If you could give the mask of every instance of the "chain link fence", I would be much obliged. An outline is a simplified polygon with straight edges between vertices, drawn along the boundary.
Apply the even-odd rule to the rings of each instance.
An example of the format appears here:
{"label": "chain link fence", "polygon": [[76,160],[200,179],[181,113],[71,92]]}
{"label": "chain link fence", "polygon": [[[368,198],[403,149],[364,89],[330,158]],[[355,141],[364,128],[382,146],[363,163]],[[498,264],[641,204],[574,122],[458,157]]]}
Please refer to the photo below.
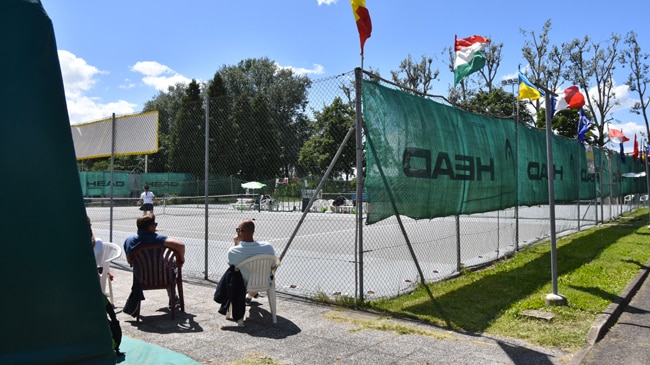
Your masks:
{"label": "chain link fence", "polygon": [[[111,172],[106,159],[103,171],[88,171],[92,163],[97,170],[97,160],[80,161],[80,173],[87,209],[96,236],[122,245],[126,237],[136,232],[135,220],[140,214],[137,203],[143,185],[148,184],[158,200],[154,208],[160,233],[182,240],[187,245],[184,277],[204,278],[216,282],[227,268],[227,249],[233,245],[234,229],[242,219],[254,219],[256,224],[255,239],[272,243],[283,262],[276,276],[278,291],[305,297],[346,296],[373,299],[398,295],[411,290],[420,280],[435,281],[453,276],[465,267],[480,266],[506,256],[549,236],[548,206],[521,206],[487,213],[418,220],[402,217],[402,227],[394,216],[371,225],[358,225],[372,205],[363,194],[359,200],[356,193],[356,140],[352,137],[344,147],[340,145],[355,122],[354,72],[348,72],[334,77],[317,80],[291,80],[274,88],[259,80],[254,88],[237,90],[237,84],[226,81],[216,87],[215,83],[201,91],[198,84],[188,86],[183,97],[147,106],[159,110],[159,150],[154,154],[115,156]],[[643,204],[638,193],[625,200],[613,182],[602,199],[581,201],[556,205],[557,234],[573,232],[611,219]],[[241,186],[250,182],[261,183],[256,188]],[[118,263],[128,266],[123,254]],[[329,167],[332,173],[321,183]],[[337,150],[341,157],[332,162]]]}

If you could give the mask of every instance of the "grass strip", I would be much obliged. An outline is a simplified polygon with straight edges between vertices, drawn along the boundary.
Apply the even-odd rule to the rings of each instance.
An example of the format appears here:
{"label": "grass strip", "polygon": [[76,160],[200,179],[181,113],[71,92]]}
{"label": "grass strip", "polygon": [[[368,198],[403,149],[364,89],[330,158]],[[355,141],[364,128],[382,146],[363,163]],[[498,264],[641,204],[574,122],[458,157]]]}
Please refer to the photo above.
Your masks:
{"label": "grass strip", "polygon": [[[564,237],[556,241],[557,251],[558,292],[567,298],[568,304],[564,306],[546,306],[544,300],[547,294],[552,293],[550,240],[543,241],[519,252],[515,256],[478,271],[467,271],[457,278],[429,284],[434,300],[430,298],[424,287],[420,286],[412,293],[399,297],[364,303],[366,307],[391,316],[416,319],[461,332],[491,334],[519,339],[545,347],[553,347],[568,351],[574,351],[585,346],[587,333],[599,314],[622,293],[626,286],[650,259],[650,230],[647,226],[648,210],[644,208],[623,216],[619,220]],[[531,309],[555,313],[555,317],[549,322],[522,315],[524,311]]]}

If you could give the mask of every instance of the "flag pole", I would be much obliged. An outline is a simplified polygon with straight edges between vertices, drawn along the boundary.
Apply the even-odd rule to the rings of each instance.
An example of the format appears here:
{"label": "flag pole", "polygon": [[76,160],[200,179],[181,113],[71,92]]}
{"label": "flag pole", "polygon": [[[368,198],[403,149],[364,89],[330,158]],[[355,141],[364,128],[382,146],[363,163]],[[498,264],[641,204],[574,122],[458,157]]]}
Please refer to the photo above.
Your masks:
{"label": "flag pole", "polygon": [[[649,209],[649,222],[650,220],[650,175],[648,157],[648,149],[650,141],[650,136],[649,136],[647,141],[646,139],[645,150],[646,151],[642,152],[644,158],[645,166],[647,189],[647,194],[646,203]],[[650,225],[647,227],[650,228]]]}
{"label": "flag pole", "polygon": [[557,255],[556,242],[555,208],[554,187],[554,175],[555,171],[553,163],[552,144],[552,116],[550,112],[551,100],[551,96],[557,96],[554,92],[545,87],[536,84],[534,85],[545,92],[546,120],[546,134],[547,156],[547,174],[548,188],[549,210],[550,237],[551,245],[551,265],[552,287],[552,293],[545,296],[545,304],[548,306],[568,305],[566,298],[558,293]]}

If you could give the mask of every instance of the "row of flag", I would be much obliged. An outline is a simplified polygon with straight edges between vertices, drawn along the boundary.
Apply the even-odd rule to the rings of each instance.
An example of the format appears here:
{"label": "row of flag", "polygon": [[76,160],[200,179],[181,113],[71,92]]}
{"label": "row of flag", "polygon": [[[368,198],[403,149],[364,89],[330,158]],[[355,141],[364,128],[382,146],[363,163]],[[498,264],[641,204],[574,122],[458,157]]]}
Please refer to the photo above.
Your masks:
{"label": "row of flag", "polygon": [[[486,64],[485,49],[491,42],[488,38],[476,35],[459,39],[455,36],[454,45],[456,55],[454,65],[454,85],[458,84],[464,78],[483,68]],[[579,109],[578,139],[582,144],[592,123],[582,108],[585,104],[585,98],[577,86],[569,86],[558,98],[552,97],[551,111],[553,115],[564,109]],[[372,25],[369,13],[364,0],[350,0],[360,38],[361,55],[363,57],[365,42],[371,36]],[[546,95],[534,85],[518,68],[519,92],[517,99],[525,99],[536,100]],[[630,140],[621,131],[614,129],[609,129],[609,137],[612,142],[620,144],[620,153],[624,163],[623,143]],[[634,161],[643,157],[639,149],[637,137],[635,133],[633,155]]]}
{"label": "row of flag", "polygon": [[[489,39],[476,35],[460,39],[455,37],[454,46],[456,53],[454,68],[454,85],[458,84],[461,80],[484,67],[486,62],[484,50],[490,43]],[[579,90],[578,86],[567,87],[557,98],[552,97],[551,112],[553,116],[564,109],[579,109],[579,118],[577,138],[583,144],[586,134],[592,123],[584,111],[585,97]],[[519,92],[517,99],[525,99],[536,100],[545,96],[544,92],[534,85],[518,68]],[[619,143],[621,159],[625,162],[623,143],[630,140],[621,131],[614,129],[609,129],[609,137],[612,142]],[[633,157],[635,161],[644,158],[639,150],[636,133],[635,136]]]}
{"label": "row of flag", "polygon": [[[611,142],[619,144],[620,148],[620,152],[621,158],[623,163],[625,163],[625,157],[623,147],[623,143],[631,140],[620,130],[609,128],[608,134]],[[633,150],[632,157],[635,162],[639,160],[644,161],[644,157],[643,152],[639,147],[638,139],[636,133],[634,136]],[[648,146],[646,146],[646,155],[650,155],[650,151],[648,151]]]}

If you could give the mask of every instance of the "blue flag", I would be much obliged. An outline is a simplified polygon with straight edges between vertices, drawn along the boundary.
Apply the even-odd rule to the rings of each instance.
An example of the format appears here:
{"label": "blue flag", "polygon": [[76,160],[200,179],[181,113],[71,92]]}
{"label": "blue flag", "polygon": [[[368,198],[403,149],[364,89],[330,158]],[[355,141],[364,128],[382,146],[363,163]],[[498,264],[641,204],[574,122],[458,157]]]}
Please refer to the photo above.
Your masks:
{"label": "blue flag", "polygon": [[581,143],[584,142],[585,137],[587,132],[588,131],[591,124],[591,122],[582,108],[579,111],[579,115],[580,115],[579,119],[578,130],[578,139]]}
{"label": "blue flag", "polygon": [[626,162],[624,151],[624,148],[623,143],[620,143],[620,154],[622,163],[625,164]]}
{"label": "blue flag", "polygon": [[551,96],[551,106],[550,111],[551,115],[554,115],[555,113],[557,102],[557,98],[556,100],[555,96]]}

